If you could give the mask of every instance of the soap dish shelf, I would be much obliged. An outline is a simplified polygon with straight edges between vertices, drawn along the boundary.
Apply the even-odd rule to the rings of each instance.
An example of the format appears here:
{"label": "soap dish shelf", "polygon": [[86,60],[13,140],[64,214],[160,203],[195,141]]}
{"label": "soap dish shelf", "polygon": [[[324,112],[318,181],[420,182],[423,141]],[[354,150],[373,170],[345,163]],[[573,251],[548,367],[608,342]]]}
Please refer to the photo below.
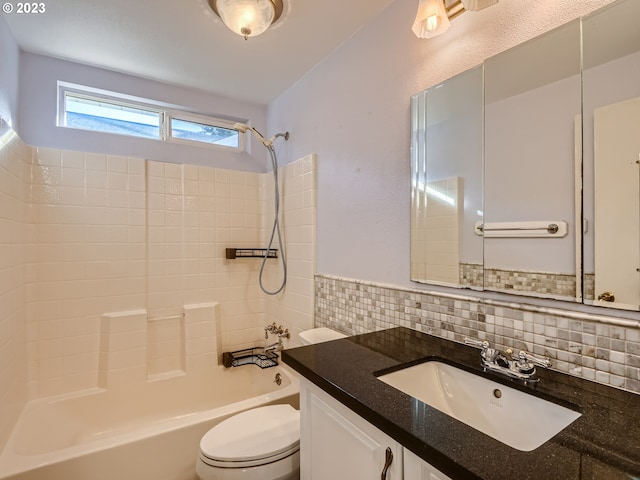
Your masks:
{"label": "soap dish shelf", "polygon": [[223,352],[223,365],[228,368],[252,364],[256,365],[263,369],[272,367],[278,365],[278,355],[274,352],[263,352],[262,348],[257,347],[231,352]]}
{"label": "soap dish shelf", "polygon": [[231,260],[238,258],[264,258],[265,256],[268,258],[278,258],[278,249],[251,248],[225,248],[225,255],[226,259]]}

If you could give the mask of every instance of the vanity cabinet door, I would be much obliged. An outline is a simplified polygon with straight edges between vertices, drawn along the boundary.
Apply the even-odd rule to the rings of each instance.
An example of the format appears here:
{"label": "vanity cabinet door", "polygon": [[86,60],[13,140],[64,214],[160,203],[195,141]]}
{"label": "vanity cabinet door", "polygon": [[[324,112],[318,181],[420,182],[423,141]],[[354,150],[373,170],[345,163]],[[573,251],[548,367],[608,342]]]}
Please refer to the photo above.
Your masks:
{"label": "vanity cabinet door", "polygon": [[[301,436],[300,443],[301,465],[301,480],[334,480],[338,479],[359,480],[402,480],[403,467],[402,446],[326,393],[303,379],[301,383]],[[385,466],[390,455],[392,459],[384,475]]]}
{"label": "vanity cabinet door", "polygon": [[407,449],[404,449],[404,480],[451,480],[451,478],[443,474],[423,460]]}

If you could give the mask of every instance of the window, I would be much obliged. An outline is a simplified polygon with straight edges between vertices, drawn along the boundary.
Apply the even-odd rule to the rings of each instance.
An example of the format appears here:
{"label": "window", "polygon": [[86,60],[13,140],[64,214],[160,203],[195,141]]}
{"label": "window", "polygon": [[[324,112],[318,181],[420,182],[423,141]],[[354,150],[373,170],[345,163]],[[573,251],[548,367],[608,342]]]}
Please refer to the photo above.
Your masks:
{"label": "window", "polygon": [[230,149],[240,151],[244,151],[244,134],[233,128],[233,122],[203,115],[198,115],[174,108],[164,108],[151,101],[79,86],[59,83],[59,99],[58,126],[140,137],[172,142],[189,143],[202,146]]}
{"label": "window", "polygon": [[64,104],[64,126],[82,129],[129,135],[141,137],[160,139],[160,124],[161,112],[121,103],[93,98],[83,95],[66,92]]}
{"label": "window", "polygon": [[206,143],[230,147],[236,149],[240,147],[240,133],[236,130],[230,127],[219,126],[209,122],[205,123],[201,120],[195,121],[179,118],[175,115],[170,118],[170,133],[169,137],[174,140],[182,140]]}

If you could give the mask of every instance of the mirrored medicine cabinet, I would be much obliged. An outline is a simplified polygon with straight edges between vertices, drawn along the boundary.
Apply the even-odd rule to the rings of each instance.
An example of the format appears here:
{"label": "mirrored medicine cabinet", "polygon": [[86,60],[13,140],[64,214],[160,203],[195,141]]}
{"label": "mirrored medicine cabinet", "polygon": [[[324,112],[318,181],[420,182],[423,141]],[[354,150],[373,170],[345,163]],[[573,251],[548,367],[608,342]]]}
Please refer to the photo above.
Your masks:
{"label": "mirrored medicine cabinet", "polygon": [[411,97],[411,279],[415,282],[564,300],[630,310],[640,310],[640,30],[635,19],[640,18],[639,0],[617,0],[612,4],[486,60],[482,64]]}

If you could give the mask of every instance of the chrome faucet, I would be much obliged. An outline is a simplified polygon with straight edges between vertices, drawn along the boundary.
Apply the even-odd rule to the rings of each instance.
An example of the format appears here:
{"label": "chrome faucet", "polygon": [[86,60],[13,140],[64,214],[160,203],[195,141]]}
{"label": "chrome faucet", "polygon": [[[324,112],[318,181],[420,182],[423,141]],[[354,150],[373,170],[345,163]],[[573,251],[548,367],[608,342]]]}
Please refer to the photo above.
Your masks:
{"label": "chrome faucet", "polygon": [[536,382],[540,380],[536,373],[536,366],[544,368],[551,368],[551,361],[546,358],[538,357],[522,350],[515,356],[513,350],[509,348],[504,352],[491,348],[489,342],[469,338],[465,338],[465,344],[471,345],[482,349],[481,353],[482,363],[483,367],[487,370],[529,382]]}
{"label": "chrome faucet", "polygon": [[269,333],[277,335],[278,341],[272,344],[267,346],[263,349],[264,353],[281,351],[284,347],[283,342],[283,338],[290,339],[290,334],[288,329],[284,329],[281,325],[277,325],[275,322],[270,325],[264,326],[265,336],[265,340],[269,338]]}
{"label": "chrome faucet", "polygon": [[268,335],[269,333],[278,335],[279,338],[285,337],[286,338],[290,338],[290,334],[288,329],[283,329],[282,325],[277,325],[274,321],[273,323],[264,327],[265,339],[268,339]]}
{"label": "chrome faucet", "polygon": [[264,353],[281,351],[283,348],[283,344],[282,339],[283,338],[279,337],[277,342],[276,342],[263,348]]}

